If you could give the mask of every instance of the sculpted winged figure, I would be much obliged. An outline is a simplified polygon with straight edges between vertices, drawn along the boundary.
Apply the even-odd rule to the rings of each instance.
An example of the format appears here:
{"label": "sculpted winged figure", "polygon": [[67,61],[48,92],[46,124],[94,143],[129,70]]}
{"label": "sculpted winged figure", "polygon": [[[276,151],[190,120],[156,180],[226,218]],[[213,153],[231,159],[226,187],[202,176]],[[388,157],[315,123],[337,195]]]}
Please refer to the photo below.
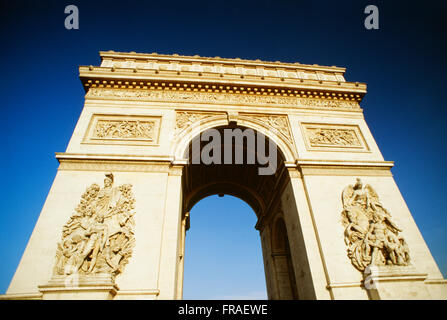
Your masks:
{"label": "sculpted winged figure", "polygon": [[345,228],[344,233],[344,239],[345,243],[348,247],[347,252],[352,263],[358,270],[363,271],[369,265],[408,265],[410,261],[408,246],[405,241],[398,233],[402,231],[393,221],[391,215],[382,205],[376,192],[373,187],[367,184],[364,188],[361,179],[357,178],[355,185],[349,185],[343,190],[342,195],[343,210],[342,213],[342,222]]}
{"label": "sculpted winged figure", "polygon": [[114,178],[112,173],[106,175],[103,189],[94,184],[87,188],[73,214],[63,228],[61,241],[57,246],[55,267],[53,271],[55,275],[86,274],[106,273],[114,276],[122,272],[131,255],[135,240],[133,232],[134,222],[133,218],[135,202],[131,191],[132,185],[126,184],[117,187],[113,187]]}

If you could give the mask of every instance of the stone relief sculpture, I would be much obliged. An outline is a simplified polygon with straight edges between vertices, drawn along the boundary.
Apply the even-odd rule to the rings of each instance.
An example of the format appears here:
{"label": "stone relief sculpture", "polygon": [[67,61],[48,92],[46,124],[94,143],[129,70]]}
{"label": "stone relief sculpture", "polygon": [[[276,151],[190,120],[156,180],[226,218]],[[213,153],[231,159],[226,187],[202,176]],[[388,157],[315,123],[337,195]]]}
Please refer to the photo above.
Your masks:
{"label": "stone relief sculpture", "polygon": [[273,115],[250,115],[250,117],[257,119],[265,123],[268,127],[276,129],[278,131],[283,134],[290,144],[293,144],[293,140],[289,126],[287,118],[287,116]]}
{"label": "stone relief sculpture", "polygon": [[307,128],[307,132],[309,133],[309,141],[312,146],[324,146],[328,145],[341,146],[360,146],[362,145],[356,134],[354,130],[343,129],[321,128]]}
{"label": "stone relief sculpture", "polygon": [[123,139],[146,139],[151,140],[153,139],[155,123],[152,121],[141,121],[137,120],[133,121],[129,120],[117,120],[113,121],[107,120],[99,120],[96,125],[93,138],[97,138],[110,139],[116,138]]}
{"label": "stone relief sculpture", "polygon": [[409,249],[403,237],[399,235],[401,231],[392,220],[390,213],[383,207],[375,190],[369,185],[364,186],[358,177],[355,186],[350,185],[343,190],[342,195],[343,206],[342,217],[342,222],[345,227],[344,236],[345,242],[348,247],[348,256],[353,264],[358,270],[363,271],[369,265],[383,266],[384,265],[397,265],[404,266],[410,263]]}
{"label": "stone relief sculpture", "polygon": [[87,93],[87,97],[113,97],[129,99],[135,98],[138,99],[145,99],[159,101],[187,101],[203,103],[235,104],[268,105],[300,106],[308,108],[337,109],[342,109],[361,110],[357,101],[308,98],[300,98],[293,96],[248,94],[205,92],[174,91],[168,90],[133,90],[111,89],[92,87]]}
{"label": "stone relief sculpture", "polygon": [[205,119],[217,115],[214,113],[205,113],[193,112],[183,111],[180,111],[176,112],[176,125],[175,130],[177,134],[184,129],[193,125],[193,124]]}
{"label": "stone relief sculpture", "polygon": [[134,223],[133,212],[135,201],[132,194],[132,185],[126,184],[117,187],[113,187],[114,178],[112,173],[106,175],[103,189],[99,185],[93,184],[87,188],[73,214],[62,230],[62,240],[57,246],[55,267],[53,271],[54,275],[60,275],[81,274],[85,275],[102,274],[109,274],[113,276],[120,274],[131,256],[135,240],[133,232]]}

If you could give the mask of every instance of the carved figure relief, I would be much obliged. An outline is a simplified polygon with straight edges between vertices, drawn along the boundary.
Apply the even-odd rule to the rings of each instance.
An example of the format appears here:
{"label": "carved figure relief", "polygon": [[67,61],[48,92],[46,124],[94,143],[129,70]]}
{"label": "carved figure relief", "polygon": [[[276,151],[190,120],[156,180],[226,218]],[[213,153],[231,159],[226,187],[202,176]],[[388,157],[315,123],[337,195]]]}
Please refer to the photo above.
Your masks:
{"label": "carved figure relief", "polygon": [[97,114],[93,114],[89,125],[83,140],[83,143],[94,144],[114,144],[137,145],[152,145],[157,144],[161,125],[161,116],[135,115],[119,115]]}
{"label": "carved figure relief", "polygon": [[56,261],[53,272],[56,275],[82,274],[87,275],[100,273],[115,276],[123,272],[124,267],[131,256],[135,240],[133,230],[135,224],[133,211],[135,202],[132,193],[132,185],[126,184],[117,187],[113,187],[114,178],[112,173],[106,175],[103,189],[96,183],[87,188],[73,214],[62,230],[62,238],[57,247],[56,256]]}
{"label": "carved figure relief", "polygon": [[311,128],[313,129],[308,129],[309,139],[311,146],[323,146],[327,145],[344,146],[361,146],[361,142],[359,140],[354,130],[346,129],[340,129],[318,128]]}
{"label": "carved figure relief", "polygon": [[361,152],[367,152],[369,149],[359,127],[356,125],[348,125],[320,123],[301,123],[301,125],[306,144],[309,150],[334,151],[344,151],[348,149],[351,151],[355,150]]}
{"label": "carved figure relief", "polygon": [[297,106],[308,108],[337,109],[342,109],[361,110],[357,101],[321,99],[309,98],[300,98],[293,96],[262,95],[252,94],[244,94],[217,92],[198,92],[184,91],[162,90],[148,90],[134,89],[130,90],[114,89],[107,89],[91,87],[85,96],[89,97],[113,97],[127,99],[145,99],[157,101],[176,101],[180,102],[184,101],[202,103],[237,104],[264,105],[272,105]]}
{"label": "carved figure relief", "polygon": [[124,120],[100,120],[97,121],[93,136],[94,138],[111,139],[117,138],[122,139],[144,139],[153,140],[155,123],[154,121]]}
{"label": "carved figure relief", "polygon": [[393,221],[391,215],[382,205],[377,194],[373,188],[367,184],[364,188],[360,179],[358,177],[355,186],[350,185],[343,190],[342,195],[343,208],[342,215],[342,222],[345,228],[344,235],[345,242],[348,247],[348,256],[353,264],[358,270],[362,271],[369,265],[397,265],[404,266],[410,263],[409,249],[403,237],[398,234],[402,231]]}

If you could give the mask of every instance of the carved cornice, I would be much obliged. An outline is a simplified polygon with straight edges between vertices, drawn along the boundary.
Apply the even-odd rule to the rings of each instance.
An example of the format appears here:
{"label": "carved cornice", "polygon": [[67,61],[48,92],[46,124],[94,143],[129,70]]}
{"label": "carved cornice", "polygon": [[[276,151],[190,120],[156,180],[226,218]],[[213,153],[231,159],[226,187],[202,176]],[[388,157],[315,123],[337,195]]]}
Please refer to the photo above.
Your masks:
{"label": "carved cornice", "polygon": [[338,111],[362,112],[359,104],[366,92],[366,84],[347,82],[344,78],[345,68],[311,65],[296,63],[270,62],[258,60],[228,59],[217,57],[211,58],[192,56],[128,53],[109,51],[100,53],[102,61],[100,66],[79,67],[81,81],[86,89],[86,99],[107,99],[186,103],[199,104],[230,105],[268,107],[282,107]]}
{"label": "carved cornice", "polygon": [[381,167],[385,168],[390,169],[394,166],[394,161],[365,161],[359,160],[355,161],[343,160],[329,160],[307,159],[300,159],[296,161],[297,165],[301,167],[312,166],[339,166],[366,167],[364,166],[373,167]]}
{"label": "carved cornice", "polygon": [[140,155],[118,154],[85,154],[77,153],[59,152],[55,154],[57,159],[60,161],[69,160],[94,160],[117,161],[139,161],[159,163],[169,163],[173,162],[174,158],[167,156],[148,156]]}
{"label": "carved cornice", "polygon": [[391,169],[395,163],[391,161],[346,161],[338,160],[340,161],[332,160],[306,160],[302,159],[296,161],[296,165],[301,172],[303,176],[315,175],[332,176],[350,176],[354,175],[361,176],[392,176]]}
{"label": "carved cornice", "polygon": [[120,53],[112,51],[100,52],[102,61],[100,67],[80,67],[80,75],[84,84],[88,79],[115,80],[123,79],[154,80],[170,79],[172,81],[198,82],[211,81],[215,84],[239,84],[259,86],[290,86],[307,90],[312,89],[339,92],[347,92],[359,94],[357,98],[361,98],[366,92],[366,85],[358,82],[352,83],[345,80],[344,76],[345,68],[331,66],[309,65],[298,63],[286,63],[278,61],[272,62],[258,60],[226,59],[218,57],[183,56],[177,55],[144,54],[132,52],[128,53]]}
{"label": "carved cornice", "polygon": [[[254,60],[237,58],[207,57],[200,56],[198,55],[190,56],[175,54],[142,53],[130,52],[118,52],[111,50],[109,51],[100,51],[100,55],[102,60],[102,66],[110,64],[110,62],[127,62],[126,67],[131,67],[135,63],[145,64],[157,62],[163,63],[164,62],[177,63],[186,62],[190,64],[202,65],[205,68],[210,66],[210,64],[216,64],[220,66],[234,66],[245,67],[249,66],[268,67],[285,68],[294,70],[298,69],[305,70],[335,72],[343,74],[346,69],[341,67],[331,66],[323,66],[315,64],[311,65],[306,64],[302,64],[298,62],[290,63],[278,61],[262,61],[258,59]],[[206,71],[205,69],[200,71]]]}
{"label": "carved cornice", "polygon": [[81,154],[57,153],[56,156],[60,164],[58,170],[77,171],[101,171],[108,172],[112,171],[131,172],[158,172],[169,173],[169,169],[174,159],[167,157],[157,157],[128,155],[112,155],[90,154]]}
{"label": "carved cornice", "polygon": [[60,162],[58,170],[65,171],[101,171],[106,172],[110,171],[123,172],[154,172],[169,173],[169,164],[155,163],[151,163],[140,161],[108,161],[86,160],[82,161],[78,160],[76,161],[64,160]]}

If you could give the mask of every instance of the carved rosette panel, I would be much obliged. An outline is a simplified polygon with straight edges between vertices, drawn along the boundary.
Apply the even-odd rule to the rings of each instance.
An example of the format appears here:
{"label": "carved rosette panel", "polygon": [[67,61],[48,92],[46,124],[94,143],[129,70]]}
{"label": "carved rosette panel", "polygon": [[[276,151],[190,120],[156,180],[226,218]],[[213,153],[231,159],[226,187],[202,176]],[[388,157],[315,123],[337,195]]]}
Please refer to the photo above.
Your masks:
{"label": "carved rosette panel", "polygon": [[379,201],[379,197],[373,188],[368,184],[364,187],[360,179],[357,180],[356,184],[347,186],[342,193],[343,210],[342,213],[342,223],[345,228],[344,233],[345,244],[349,247],[347,248],[348,256],[355,268],[363,272],[367,266],[371,265],[375,266],[392,265],[406,266],[410,264],[409,248],[403,237],[399,234],[402,230],[393,222],[391,215],[383,206]]}
{"label": "carved rosette panel", "polygon": [[339,150],[346,149],[363,151],[367,151],[369,150],[358,126],[350,125],[319,124],[302,124],[303,129],[306,142],[309,149],[324,150],[341,149]]}
{"label": "carved rosette panel", "polygon": [[145,144],[156,144],[158,141],[158,137],[161,118],[156,116],[135,116],[113,115],[98,115],[93,115],[83,143],[108,144],[134,144],[138,145]]}
{"label": "carved rosette panel", "polygon": [[107,274],[114,276],[122,273],[131,256],[135,241],[133,229],[135,225],[134,216],[135,200],[132,193],[132,185],[124,184],[118,187],[113,186],[114,174],[107,174],[102,189],[96,182],[87,188],[74,212],[69,220],[63,227],[61,240],[57,246],[55,265],[53,271],[54,275],[63,275],[80,274],[84,275]]}
{"label": "carved rosette panel", "polygon": [[173,90],[131,89],[90,88],[86,95],[89,98],[109,98],[148,100],[166,102],[166,101],[203,103],[255,105],[263,106],[267,105],[278,106],[288,106],[308,108],[327,109],[361,110],[357,101],[339,100],[308,98],[302,98],[294,96],[231,93],[225,92],[202,92]]}

